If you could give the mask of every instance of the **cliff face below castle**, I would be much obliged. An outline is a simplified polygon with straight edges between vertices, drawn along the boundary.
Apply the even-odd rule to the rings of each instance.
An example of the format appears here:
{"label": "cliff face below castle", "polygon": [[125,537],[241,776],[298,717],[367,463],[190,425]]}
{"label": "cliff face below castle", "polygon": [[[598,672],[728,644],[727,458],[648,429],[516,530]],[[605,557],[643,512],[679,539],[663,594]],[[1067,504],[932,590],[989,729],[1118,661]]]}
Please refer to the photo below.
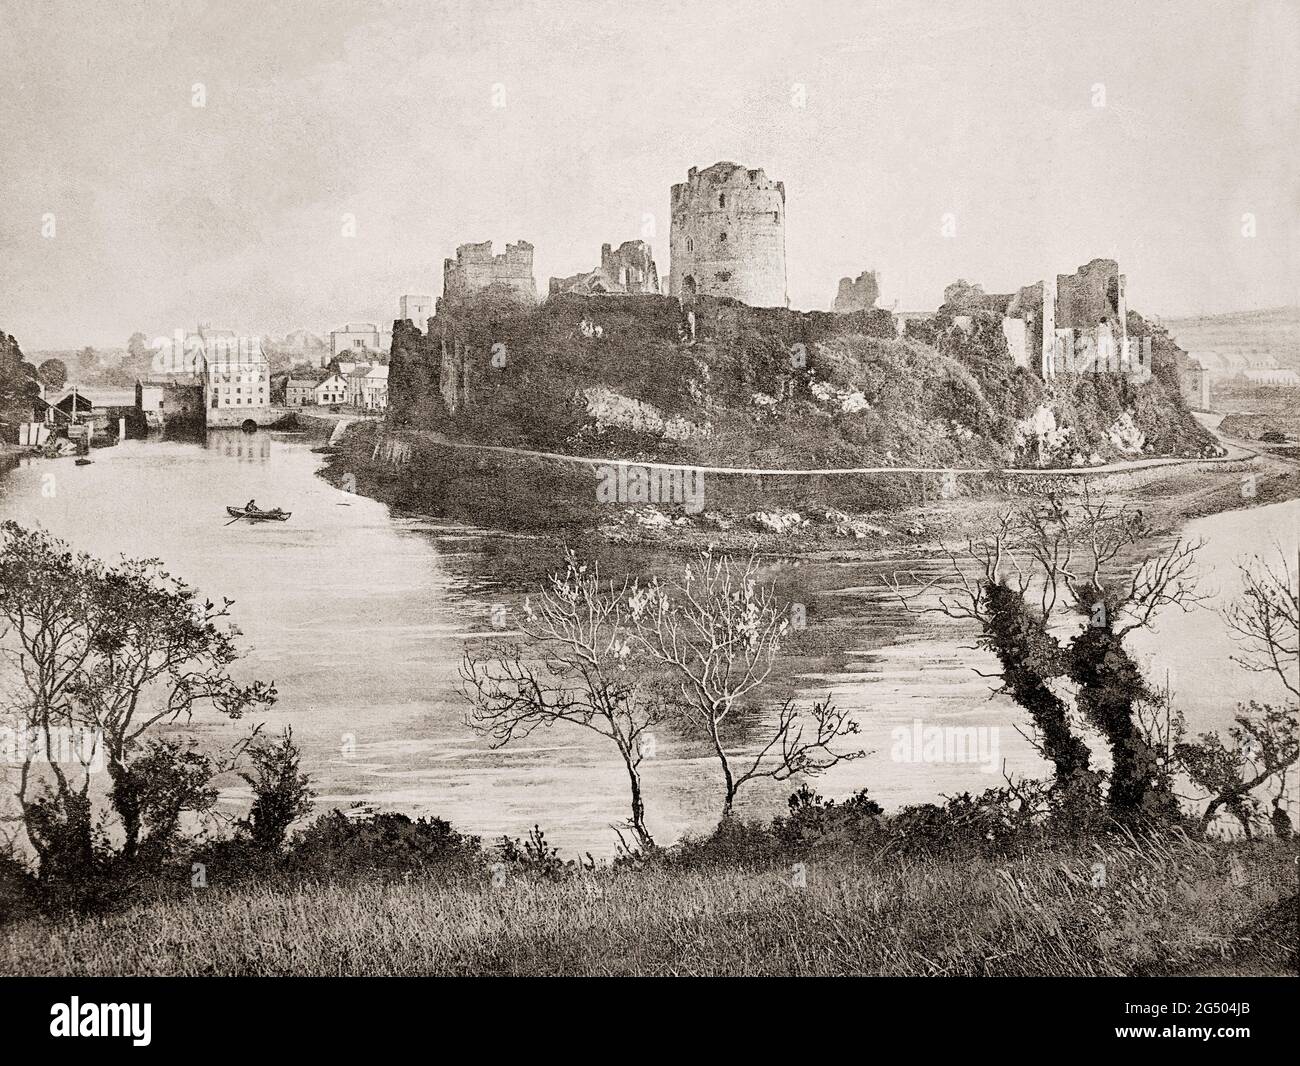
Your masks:
{"label": "cliff face below castle", "polygon": [[[698,299],[688,312],[675,297],[558,295],[536,308],[488,295],[476,300],[442,304],[426,335],[403,321],[395,324],[390,372],[391,422],[436,430],[454,439],[590,456],[743,467],[954,466],[1083,466],[1146,455],[1206,454],[1214,443],[1183,406],[1176,379],[1177,348],[1163,333],[1151,334],[1154,372],[1144,383],[1107,371],[1064,375],[1048,383],[1012,362],[997,317],[985,314],[959,325],[941,310],[922,338],[898,339],[889,313],[871,310],[847,315],[754,308],[726,299]],[[1151,332],[1133,315],[1138,334]]]}

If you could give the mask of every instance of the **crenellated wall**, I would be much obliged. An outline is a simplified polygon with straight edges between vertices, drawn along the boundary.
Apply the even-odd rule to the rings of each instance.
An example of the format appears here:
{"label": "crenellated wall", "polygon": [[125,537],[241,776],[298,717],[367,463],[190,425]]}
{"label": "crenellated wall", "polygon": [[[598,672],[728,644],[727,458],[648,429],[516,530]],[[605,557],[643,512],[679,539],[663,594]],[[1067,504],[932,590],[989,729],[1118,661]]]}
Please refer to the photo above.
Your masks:
{"label": "crenellated wall", "polygon": [[536,284],[533,274],[533,260],[534,246],[524,240],[506,245],[505,254],[494,255],[492,241],[459,245],[455,259],[444,259],[444,299],[461,299],[492,287],[504,290],[519,299],[531,303],[537,300]]}

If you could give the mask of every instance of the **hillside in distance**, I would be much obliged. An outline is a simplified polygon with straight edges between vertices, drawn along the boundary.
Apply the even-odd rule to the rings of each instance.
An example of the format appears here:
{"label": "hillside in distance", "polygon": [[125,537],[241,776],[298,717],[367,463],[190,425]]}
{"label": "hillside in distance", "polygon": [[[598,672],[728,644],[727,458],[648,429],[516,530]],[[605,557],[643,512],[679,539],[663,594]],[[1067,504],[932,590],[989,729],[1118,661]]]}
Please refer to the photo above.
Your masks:
{"label": "hillside in distance", "polygon": [[1263,310],[1167,319],[1163,323],[1180,347],[1207,369],[1229,371],[1253,366],[1274,365],[1300,370],[1300,307],[1283,307]]}

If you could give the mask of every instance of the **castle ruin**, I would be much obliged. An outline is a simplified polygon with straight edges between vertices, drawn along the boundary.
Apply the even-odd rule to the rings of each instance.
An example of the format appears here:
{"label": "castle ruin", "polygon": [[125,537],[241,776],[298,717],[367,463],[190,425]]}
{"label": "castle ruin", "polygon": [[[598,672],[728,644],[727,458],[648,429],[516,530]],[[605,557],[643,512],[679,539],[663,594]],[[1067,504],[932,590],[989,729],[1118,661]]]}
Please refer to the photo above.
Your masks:
{"label": "castle ruin", "polygon": [[[1045,283],[1042,370],[1044,378],[1052,377],[1062,369],[1081,369],[1080,361],[1093,360],[1102,368],[1120,369],[1130,364],[1135,357],[1129,342],[1127,320],[1126,281],[1115,260],[1097,258],[1082,266],[1073,275],[1056,275],[1052,284]],[[1048,322],[1050,305],[1052,319]]]}
{"label": "castle ruin", "polygon": [[504,292],[524,302],[533,303],[537,301],[536,285],[533,274],[533,245],[523,240],[507,245],[504,255],[493,255],[493,241],[458,245],[455,259],[445,258],[443,299],[461,299],[491,288]]}
{"label": "castle ruin", "polygon": [[833,307],[834,313],[849,313],[874,309],[879,293],[878,277],[875,271],[863,271],[856,279],[845,277],[840,279]]}
{"label": "castle ruin", "polygon": [[755,307],[788,307],[785,255],[785,184],[768,180],[762,169],[747,169],[731,162],[718,162],[702,171],[691,167],[687,181],[672,186],[671,201],[669,296],[688,300],[697,295],[734,298]]}
{"label": "castle ruin", "polygon": [[614,251],[609,243],[602,245],[600,266],[592,271],[565,278],[549,278],[548,295],[571,293],[584,295],[615,294],[661,294],[659,276],[650,245],[642,240],[625,241]]}

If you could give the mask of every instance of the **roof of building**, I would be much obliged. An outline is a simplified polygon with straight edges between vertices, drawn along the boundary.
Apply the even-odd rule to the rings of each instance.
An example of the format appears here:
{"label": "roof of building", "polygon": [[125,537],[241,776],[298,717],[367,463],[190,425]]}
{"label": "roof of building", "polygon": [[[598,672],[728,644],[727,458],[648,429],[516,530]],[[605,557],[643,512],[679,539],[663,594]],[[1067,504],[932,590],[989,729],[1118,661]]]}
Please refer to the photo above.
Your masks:
{"label": "roof of building", "polygon": [[75,392],[78,398],[77,409],[121,407],[135,407],[136,401],[134,389],[110,389],[78,386],[74,389],[70,388],[55,402],[55,406],[63,406],[66,400],[69,410],[71,406],[70,400]]}
{"label": "roof of building", "polygon": [[313,389],[320,383],[314,379],[303,379],[289,378],[286,383],[286,387],[293,388],[302,388]]}

